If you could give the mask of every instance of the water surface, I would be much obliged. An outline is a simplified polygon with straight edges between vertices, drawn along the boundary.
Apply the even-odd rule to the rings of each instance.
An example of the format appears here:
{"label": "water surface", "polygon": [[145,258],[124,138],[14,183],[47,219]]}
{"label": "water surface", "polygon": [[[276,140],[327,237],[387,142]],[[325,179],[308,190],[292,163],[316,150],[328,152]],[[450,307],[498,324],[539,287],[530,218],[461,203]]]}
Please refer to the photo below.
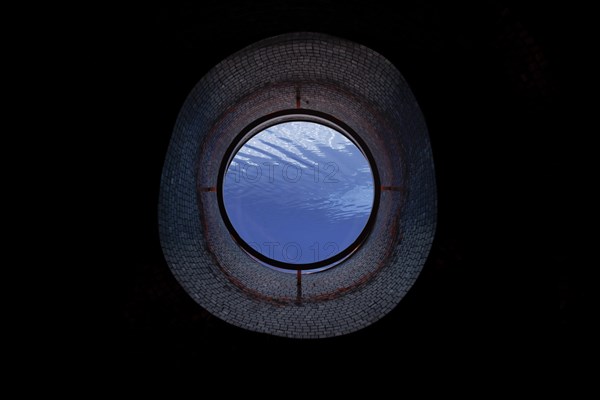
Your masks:
{"label": "water surface", "polygon": [[347,138],[336,130],[314,122],[298,121],[278,124],[261,131],[245,143],[234,157],[226,172],[223,184],[223,200],[227,214],[234,228],[243,240],[265,256],[275,260],[295,264],[304,264],[325,260],[344,250],[353,243],[364,229],[372,209],[374,198],[373,176],[368,161],[357,147]]}

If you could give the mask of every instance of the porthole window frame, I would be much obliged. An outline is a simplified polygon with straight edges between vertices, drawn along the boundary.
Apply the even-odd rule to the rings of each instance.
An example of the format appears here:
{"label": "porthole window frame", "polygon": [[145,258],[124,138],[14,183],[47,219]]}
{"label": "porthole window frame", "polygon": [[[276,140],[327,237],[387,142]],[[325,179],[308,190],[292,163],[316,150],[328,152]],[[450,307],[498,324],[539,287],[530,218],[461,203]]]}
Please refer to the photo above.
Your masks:
{"label": "porthole window frame", "polygon": [[[337,267],[350,257],[365,241],[368,237],[376,220],[381,194],[381,182],[376,162],[367,145],[360,135],[344,122],[326,113],[308,109],[286,109],[260,117],[244,128],[234,139],[226,151],[220,166],[217,181],[217,198],[222,219],[234,241],[249,255],[263,264],[285,272],[295,272],[310,273],[321,272],[333,267]],[[369,218],[358,236],[348,247],[329,258],[311,263],[301,264],[288,263],[268,257],[256,250],[239,235],[229,217],[225,205],[223,193],[223,186],[228,167],[239,150],[253,137],[266,129],[279,124],[298,121],[311,122],[325,126],[336,131],[351,141],[359,150],[369,163],[373,179],[373,202]]]}

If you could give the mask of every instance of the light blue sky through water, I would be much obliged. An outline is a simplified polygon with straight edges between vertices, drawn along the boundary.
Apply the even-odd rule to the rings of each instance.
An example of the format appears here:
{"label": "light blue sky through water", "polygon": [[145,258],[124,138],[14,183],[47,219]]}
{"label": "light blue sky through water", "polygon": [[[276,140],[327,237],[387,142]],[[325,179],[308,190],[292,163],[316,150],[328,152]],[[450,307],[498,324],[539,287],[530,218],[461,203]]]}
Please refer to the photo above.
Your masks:
{"label": "light blue sky through water", "polygon": [[253,137],[238,151],[228,169],[223,183],[223,199],[228,216],[234,228],[245,241],[266,256],[276,260],[296,264],[310,263],[326,259],[342,251],[354,242],[365,226],[371,213],[374,197],[373,177],[367,160],[353,143],[337,131],[319,124],[305,121],[281,123],[262,131]]}

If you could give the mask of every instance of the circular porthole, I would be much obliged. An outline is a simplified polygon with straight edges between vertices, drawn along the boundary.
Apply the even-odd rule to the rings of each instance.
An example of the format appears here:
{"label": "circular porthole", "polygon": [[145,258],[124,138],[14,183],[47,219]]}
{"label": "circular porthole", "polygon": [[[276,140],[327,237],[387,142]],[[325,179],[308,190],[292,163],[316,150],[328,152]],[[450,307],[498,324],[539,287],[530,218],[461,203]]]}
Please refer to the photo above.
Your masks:
{"label": "circular porthole", "polygon": [[346,40],[315,33],[293,33],[262,40],[228,57],[203,76],[183,105],[173,131],[162,174],[159,207],[160,238],[164,256],[175,277],[194,300],[213,315],[244,329],[293,338],[320,338],[348,334],[376,322],[392,310],[412,286],[424,265],[432,242],[436,223],[436,190],[432,155],[425,121],[412,92],[395,66],[375,51]]}
{"label": "circular porthole", "polygon": [[293,110],[288,112],[279,113],[277,117],[257,121],[245,129],[228,149],[220,169],[218,193],[222,217],[235,241],[250,255],[264,265],[283,271],[319,272],[337,265],[357,250],[368,235],[376,216],[379,199],[379,177],[372,163],[373,158],[359,136],[342,123],[329,116]]}

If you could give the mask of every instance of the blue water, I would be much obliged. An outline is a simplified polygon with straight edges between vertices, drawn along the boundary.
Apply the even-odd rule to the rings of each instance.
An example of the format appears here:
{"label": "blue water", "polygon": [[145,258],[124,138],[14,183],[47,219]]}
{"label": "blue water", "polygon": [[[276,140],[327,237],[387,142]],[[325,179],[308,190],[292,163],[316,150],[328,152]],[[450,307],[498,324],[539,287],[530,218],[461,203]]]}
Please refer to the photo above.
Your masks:
{"label": "blue water", "polygon": [[245,143],[235,156],[227,170],[223,185],[223,199],[227,214],[234,228],[246,242],[267,257],[292,264],[305,264],[324,260],[337,254],[353,243],[365,227],[372,209],[374,197],[373,177],[368,161],[353,143],[337,131],[316,123],[301,121],[278,124],[260,132]]}

